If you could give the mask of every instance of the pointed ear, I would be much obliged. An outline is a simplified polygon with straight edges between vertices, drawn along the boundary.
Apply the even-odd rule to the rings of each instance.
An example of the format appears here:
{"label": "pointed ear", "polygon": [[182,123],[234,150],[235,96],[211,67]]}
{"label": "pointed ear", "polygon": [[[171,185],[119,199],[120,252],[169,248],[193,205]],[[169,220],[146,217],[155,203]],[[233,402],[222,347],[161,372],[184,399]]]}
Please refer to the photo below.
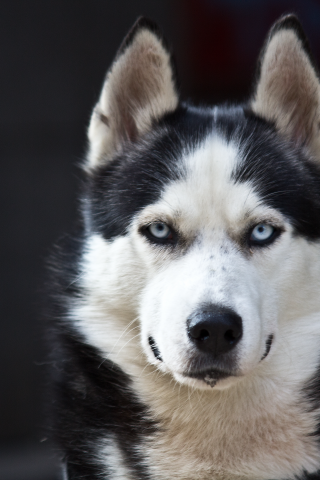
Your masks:
{"label": "pointed ear", "polygon": [[178,96],[176,86],[175,71],[171,55],[156,25],[152,22],[144,18],[140,18],[126,37],[108,74],[102,89],[101,95],[92,115],[88,133],[90,145],[89,156],[89,168],[108,161],[114,153],[120,149],[125,142],[135,141],[138,137],[150,129],[153,121],[176,108],[178,103]]}
{"label": "pointed ear", "polygon": [[288,15],[279,19],[271,29],[259,59],[257,81],[255,92],[251,105],[254,112],[268,120],[273,121],[280,132],[297,144],[307,145],[312,153],[320,157],[319,127],[320,113],[320,87],[317,73],[307,39],[297,17],[293,15]]}

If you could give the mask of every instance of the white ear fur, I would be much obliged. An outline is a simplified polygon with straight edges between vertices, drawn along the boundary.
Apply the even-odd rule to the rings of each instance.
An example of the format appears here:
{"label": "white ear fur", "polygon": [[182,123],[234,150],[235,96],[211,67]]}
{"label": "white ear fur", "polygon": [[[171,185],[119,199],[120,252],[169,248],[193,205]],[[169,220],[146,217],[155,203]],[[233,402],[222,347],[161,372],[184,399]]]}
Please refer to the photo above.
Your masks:
{"label": "white ear fur", "polygon": [[261,56],[260,73],[254,97],[251,104],[253,111],[268,120],[273,121],[280,132],[298,144],[306,144],[312,153],[320,158],[319,122],[320,118],[320,89],[318,77],[312,64],[311,56],[308,43],[298,19],[293,15],[288,15],[279,20],[272,28]]}
{"label": "white ear fur", "polygon": [[156,26],[149,21],[142,18],[135,25],[126,38],[107,76],[98,102],[92,114],[88,134],[90,144],[89,155],[89,168],[97,166],[101,162],[106,162],[125,142],[134,140],[150,128],[154,119],[158,119],[166,113],[172,111],[177,107],[178,101],[171,56],[157,30]]}

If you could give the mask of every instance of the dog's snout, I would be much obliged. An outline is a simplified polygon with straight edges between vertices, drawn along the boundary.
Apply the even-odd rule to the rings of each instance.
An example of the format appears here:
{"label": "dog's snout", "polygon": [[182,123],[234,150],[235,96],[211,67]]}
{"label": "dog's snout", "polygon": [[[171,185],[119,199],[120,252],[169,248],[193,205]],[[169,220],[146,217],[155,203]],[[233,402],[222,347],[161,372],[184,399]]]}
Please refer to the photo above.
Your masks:
{"label": "dog's snout", "polygon": [[215,356],[229,351],[234,348],[242,336],[242,321],[241,317],[229,308],[216,305],[209,305],[198,310],[191,315],[187,321],[188,335],[191,340],[196,346],[201,351]]}

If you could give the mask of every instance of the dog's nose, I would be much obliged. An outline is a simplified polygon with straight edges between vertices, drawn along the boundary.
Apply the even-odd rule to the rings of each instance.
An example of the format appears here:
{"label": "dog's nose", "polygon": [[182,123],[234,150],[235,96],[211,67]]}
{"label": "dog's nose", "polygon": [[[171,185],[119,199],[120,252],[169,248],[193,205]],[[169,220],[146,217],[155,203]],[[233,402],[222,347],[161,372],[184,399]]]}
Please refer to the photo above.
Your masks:
{"label": "dog's nose", "polygon": [[199,350],[205,353],[209,353],[215,356],[229,351],[234,348],[242,336],[242,321],[241,317],[229,308],[211,304],[196,311],[188,318],[187,325],[189,337]]}

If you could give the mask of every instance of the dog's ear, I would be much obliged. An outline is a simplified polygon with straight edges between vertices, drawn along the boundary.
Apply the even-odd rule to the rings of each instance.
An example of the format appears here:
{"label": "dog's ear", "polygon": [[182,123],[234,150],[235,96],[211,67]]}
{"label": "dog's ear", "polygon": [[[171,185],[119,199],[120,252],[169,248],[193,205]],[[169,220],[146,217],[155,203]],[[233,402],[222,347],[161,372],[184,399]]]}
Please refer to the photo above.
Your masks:
{"label": "dog's ear", "polygon": [[154,23],[144,18],[139,18],[125,39],[106,77],[99,100],[92,114],[88,133],[89,141],[89,168],[97,165],[102,162],[107,162],[114,153],[121,148],[124,143],[134,141],[141,135],[150,129],[153,121],[159,119],[166,113],[174,110],[178,103],[178,98],[173,60],[165,41]]}
{"label": "dog's ear", "polygon": [[298,144],[308,146],[312,153],[320,157],[319,127],[320,111],[320,89],[318,76],[308,42],[300,23],[295,15],[286,15],[278,20],[271,29],[261,53],[258,66],[256,89],[251,104],[253,111],[268,120],[273,121],[280,132]]}

